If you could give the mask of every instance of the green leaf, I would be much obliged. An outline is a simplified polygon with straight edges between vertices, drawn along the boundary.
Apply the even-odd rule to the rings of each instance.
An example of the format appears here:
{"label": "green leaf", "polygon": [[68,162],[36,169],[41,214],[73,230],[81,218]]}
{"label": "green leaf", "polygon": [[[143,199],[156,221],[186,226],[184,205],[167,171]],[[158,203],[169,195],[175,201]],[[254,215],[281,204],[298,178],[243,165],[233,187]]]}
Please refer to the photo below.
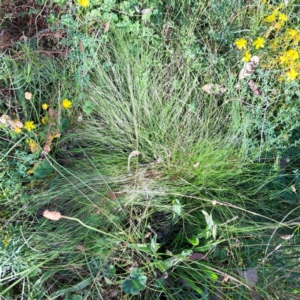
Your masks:
{"label": "green leaf", "polygon": [[92,101],[86,100],[83,105],[82,108],[83,112],[87,114],[88,115],[89,115],[93,112],[94,106],[93,108],[93,103],[91,102]]}
{"label": "green leaf", "polygon": [[43,160],[43,161],[39,163],[37,167],[35,168],[33,178],[36,179],[43,179],[53,171],[53,167],[51,165],[47,160]]}
{"label": "green leaf", "polygon": [[125,279],[122,283],[122,287],[123,291],[127,294],[131,294],[135,295],[139,294],[140,291],[144,290],[146,286],[147,278],[148,277],[144,276],[143,272],[137,268],[136,268],[132,270],[130,274],[131,279]]}
{"label": "green leaf", "polygon": [[147,243],[149,244],[129,244],[128,247],[141,251],[147,253],[152,253],[151,244]]}
{"label": "green leaf", "polygon": [[202,294],[203,293],[201,289],[191,280],[186,277],[184,279],[190,287],[194,290],[199,294]]}
{"label": "green leaf", "polygon": [[50,296],[51,298],[54,297],[58,297],[67,293],[73,292],[77,292],[81,290],[82,290],[88,286],[93,282],[93,278],[91,277],[89,277],[85,279],[77,284],[66,289],[64,289],[57,291]]}
{"label": "green leaf", "polygon": [[172,224],[175,224],[178,219],[181,215],[182,210],[182,206],[179,201],[179,199],[178,201],[177,199],[173,201],[173,215]]}
{"label": "green leaf", "polygon": [[199,238],[196,236],[192,236],[194,237],[188,238],[188,241],[194,246],[198,246],[199,244]]}
{"label": "green leaf", "polygon": [[207,251],[213,248],[224,241],[226,240],[219,240],[219,241],[211,243],[209,243],[203,246],[194,248],[193,250],[196,251],[202,252]]}
{"label": "green leaf", "polygon": [[157,289],[161,289],[165,288],[165,280],[161,278],[160,279],[156,279],[154,283],[154,287]]}

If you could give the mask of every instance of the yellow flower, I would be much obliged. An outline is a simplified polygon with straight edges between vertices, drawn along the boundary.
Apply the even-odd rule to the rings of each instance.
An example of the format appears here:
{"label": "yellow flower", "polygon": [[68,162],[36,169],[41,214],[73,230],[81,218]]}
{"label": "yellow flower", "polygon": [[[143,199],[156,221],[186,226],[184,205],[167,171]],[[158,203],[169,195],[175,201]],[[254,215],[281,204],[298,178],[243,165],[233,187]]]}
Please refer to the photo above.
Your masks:
{"label": "yellow flower", "polygon": [[27,142],[31,152],[33,153],[38,151],[39,149],[38,145],[32,140],[26,140],[26,142]]}
{"label": "yellow flower", "polygon": [[297,31],[295,29],[289,28],[287,30],[287,34],[293,38],[294,37],[297,35]]}
{"label": "yellow flower", "polygon": [[250,62],[249,61],[251,57],[251,55],[248,50],[247,52],[245,52],[243,56],[242,61],[246,62]]}
{"label": "yellow flower", "polygon": [[235,40],[235,41],[234,43],[239,50],[244,49],[246,49],[247,43],[247,41],[243,38],[239,39]]}
{"label": "yellow flower", "polygon": [[89,5],[89,0],[78,0],[79,5],[83,6],[84,7],[90,6]]}
{"label": "yellow flower", "polygon": [[43,125],[47,124],[47,122],[45,118],[43,116],[41,119],[42,124],[45,124]]}
{"label": "yellow flower", "polygon": [[289,70],[288,72],[286,72],[288,82],[289,81],[294,80],[296,78],[298,74],[298,72],[293,69]]}
{"label": "yellow flower", "polygon": [[272,14],[266,17],[265,16],[265,21],[271,23],[275,21],[276,20],[276,16],[273,12]]}
{"label": "yellow flower", "polygon": [[297,59],[299,57],[298,52],[292,49],[287,51],[286,50],[285,56],[286,54],[287,58],[293,61]]}
{"label": "yellow flower", "polygon": [[45,110],[47,110],[48,106],[46,103],[43,103],[42,105],[42,109]]}
{"label": "yellow flower", "polygon": [[260,37],[259,37],[252,43],[253,47],[254,45],[256,49],[263,48],[264,46],[265,39]]}
{"label": "yellow flower", "polygon": [[19,134],[20,132],[21,134],[22,130],[20,127],[16,127],[14,130],[15,132]]}
{"label": "yellow flower", "polygon": [[26,121],[24,127],[24,128],[29,132],[34,129],[36,128],[34,124],[34,121]]}
{"label": "yellow flower", "polygon": [[280,63],[282,63],[282,64],[288,61],[288,57],[284,54],[280,56],[279,59]]}
{"label": "yellow flower", "polygon": [[70,100],[66,99],[65,98],[62,102],[62,107],[66,109],[67,109],[71,108],[72,104],[72,102]]}
{"label": "yellow flower", "polygon": [[288,19],[286,15],[282,13],[280,13],[278,19],[283,22],[287,21],[287,19]]}

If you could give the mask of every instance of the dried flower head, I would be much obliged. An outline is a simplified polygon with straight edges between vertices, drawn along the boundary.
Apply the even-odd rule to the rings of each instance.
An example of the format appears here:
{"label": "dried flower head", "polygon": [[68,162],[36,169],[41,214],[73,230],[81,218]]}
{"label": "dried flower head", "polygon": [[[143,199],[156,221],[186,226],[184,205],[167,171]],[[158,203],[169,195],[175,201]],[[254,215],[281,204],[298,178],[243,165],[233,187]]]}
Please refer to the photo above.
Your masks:
{"label": "dried flower head", "polygon": [[61,219],[62,217],[63,219],[63,217],[60,212],[46,210],[43,212],[43,216],[48,219],[53,221],[57,221]]}

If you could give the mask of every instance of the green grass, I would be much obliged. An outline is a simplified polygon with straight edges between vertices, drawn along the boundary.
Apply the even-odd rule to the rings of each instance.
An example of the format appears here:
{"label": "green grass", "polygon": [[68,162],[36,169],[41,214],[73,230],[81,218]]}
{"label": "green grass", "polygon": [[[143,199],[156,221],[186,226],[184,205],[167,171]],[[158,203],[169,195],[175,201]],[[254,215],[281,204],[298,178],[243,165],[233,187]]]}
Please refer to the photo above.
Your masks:
{"label": "green grass", "polygon": [[[5,299],[211,299],[218,296],[222,299],[253,299],[257,293],[261,299],[296,299],[299,292],[299,259],[297,250],[299,233],[298,166],[297,130],[290,136],[294,139],[286,146],[273,131],[280,117],[276,106],[281,103],[279,98],[267,117],[263,148],[261,135],[264,104],[263,98],[254,98],[245,84],[237,91],[235,74],[239,71],[236,51],[232,48],[233,40],[251,29],[259,30],[260,11],[239,1],[225,1],[228,5],[208,1],[198,6],[193,2],[185,2],[180,7],[174,3],[159,5],[148,22],[133,15],[124,23],[124,16],[112,24],[107,35],[96,38],[96,16],[88,9],[75,17],[71,26],[60,25],[68,34],[63,44],[69,52],[65,59],[51,57],[46,63],[34,44],[18,46],[19,59],[7,54],[3,55],[6,68],[15,68],[17,76],[0,77],[2,83],[17,91],[10,99],[23,107],[23,120],[34,120],[37,128],[31,132],[22,132],[22,138],[5,127],[1,127],[1,218],[1,260],[0,295]],[[58,113],[50,126],[41,124],[40,117],[48,114],[41,109],[41,103],[47,103]],[[228,91],[223,95],[209,95],[200,88],[210,82],[224,85]],[[256,80],[266,86],[265,93],[283,88],[265,73]],[[55,128],[62,135],[52,141],[50,154],[40,155],[50,130]],[[64,217],[56,222],[42,217],[45,210],[60,212]],[[39,152],[31,154],[25,139],[33,139],[40,147]],[[166,21],[172,21],[170,38],[160,32]],[[257,272],[257,281],[252,282],[244,278],[242,271]],[[60,109],[63,98],[71,99],[73,106],[70,110]],[[115,8],[130,12],[131,8],[121,1]],[[75,47],[77,39],[82,39],[84,53]],[[34,95],[30,102],[22,97],[26,90]],[[102,18],[112,17],[114,10],[101,8],[109,13]],[[12,114],[12,109],[4,106],[2,113]],[[33,176],[26,173],[34,167]],[[251,15],[251,21],[246,24],[245,19]],[[144,6],[156,6],[155,1]],[[68,14],[76,13],[74,6]]]}

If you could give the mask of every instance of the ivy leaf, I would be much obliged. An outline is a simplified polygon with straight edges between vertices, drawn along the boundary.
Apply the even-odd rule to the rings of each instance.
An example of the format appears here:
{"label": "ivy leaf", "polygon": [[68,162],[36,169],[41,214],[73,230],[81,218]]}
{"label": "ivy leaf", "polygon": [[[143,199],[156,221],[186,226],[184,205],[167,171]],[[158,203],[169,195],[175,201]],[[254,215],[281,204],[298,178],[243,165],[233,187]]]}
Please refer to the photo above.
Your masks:
{"label": "ivy leaf", "polygon": [[140,269],[136,268],[135,268],[131,271],[130,275],[131,279],[125,279],[122,283],[122,287],[123,291],[127,294],[131,294],[135,295],[139,294],[140,291],[144,290],[146,286],[147,278]]}

